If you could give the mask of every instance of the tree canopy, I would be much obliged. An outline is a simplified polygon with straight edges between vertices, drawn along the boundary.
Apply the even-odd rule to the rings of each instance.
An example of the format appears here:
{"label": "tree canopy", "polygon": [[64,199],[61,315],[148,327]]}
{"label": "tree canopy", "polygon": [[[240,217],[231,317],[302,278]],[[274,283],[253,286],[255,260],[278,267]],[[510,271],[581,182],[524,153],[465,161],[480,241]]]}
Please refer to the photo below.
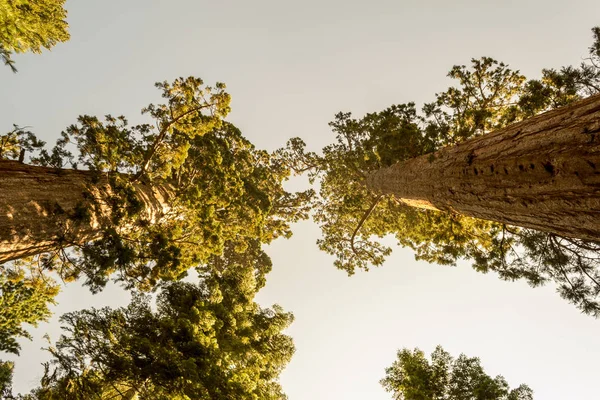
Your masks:
{"label": "tree canopy", "polygon": [[271,268],[270,258],[260,249],[259,241],[254,241],[245,251],[241,252],[233,246],[228,246],[223,256],[213,256],[209,262],[198,269],[200,280],[198,284],[175,282],[164,285],[156,300],[156,308],[152,307],[151,297],[137,293],[128,307],[116,309],[107,308],[86,310],[66,314],[61,319],[65,333],[50,350],[52,356],[42,386],[31,394],[32,399],[48,399],[133,398],[136,394],[141,398],[164,399],[281,399],[285,397],[277,380],[280,373],[290,359],[294,351],[292,339],[281,332],[292,322],[293,317],[276,305],[271,309],[261,307],[253,301],[254,293],[265,284],[264,276]]}
{"label": "tree canopy", "polygon": [[[131,391],[157,398],[214,398],[283,399],[277,376],[293,354],[292,340],[280,332],[292,322],[292,316],[277,306],[265,310],[253,302],[254,294],[263,285],[272,265],[260,245],[291,235],[290,224],[307,216],[311,191],[292,193],[282,188],[291,168],[279,155],[255,148],[234,125],[225,121],[230,99],[223,84],[207,88],[199,78],[188,77],[157,84],[166,102],[147,106],[142,112],[154,122],[131,126],[125,118],[81,116],[76,124],[68,127],[51,150],[31,132],[17,127],[0,138],[0,160],[17,160],[54,171],[58,176],[77,169],[89,182],[83,199],[74,210],[62,210],[58,203],[46,211],[60,232],[51,251],[4,264],[2,300],[5,304],[0,317],[0,344],[4,350],[17,351],[16,337],[28,335],[21,324],[34,324],[49,317],[48,305],[58,290],[47,275],[55,272],[65,283],[82,277],[93,292],[100,291],[111,277],[136,293],[129,308],[84,310],[62,316],[67,334],[50,350],[54,358],[40,389],[23,398],[89,398],[96,395],[112,397]],[[145,213],[143,197],[149,189],[168,192],[167,211],[153,219]],[[94,239],[80,238],[73,224],[94,222],[97,230]],[[199,285],[180,282],[192,267],[201,275]],[[155,312],[150,297],[140,293],[161,287]]]}
{"label": "tree canopy", "polygon": [[[43,269],[57,271],[64,280],[71,280],[84,275],[87,284],[94,291],[101,290],[111,275],[130,288],[150,289],[159,282],[181,279],[189,269],[207,261],[211,256],[221,254],[227,242],[234,241],[240,246],[248,239],[267,243],[280,236],[291,236],[290,223],[307,217],[309,199],[313,191],[290,193],[282,187],[290,172],[289,165],[277,155],[255,148],[236,127],[223,119],[229,112],[230,97],[220,82],[214,87],[205,86],[201,79],[191,77],[156,84],[166,101],[162,104],[151,104],[141,111],[153,120],[154,124],[129,125],[124,117],[105,116],[104,121],[92,116],[81,116],[76,124],[67,128],[55,147],[49,151],[29,132],[18,129],[4,136],[3,158],[13,159],[24,150],[30,151],[30,163],[58,168],[82,168],[90,173],[90,189],[85,200],[73,211],[52,210],[57,225],[65,227],[55,242],[54,251],[36,257]],[[160,189],[168,194],[168,212],[153,220],[144,214],[143,192],[140,188]],[[99,224],[94,240],[82,240],[69,226],[69,221],[93,221]],[[109,187],[110,195],[98,196],[100,185]]]}
{"label": "tree canopy", "polygon": [[11,57],[12,53],[24,53],[29,51],[40,54],[43,48],[50,49],[58,43],[67,41],[70,37],[66,20],[67,12],[64,8],[65,0],[0,0],[0,38],[0,59],[15,72],[17,71]]}
{"label": "tree canopy", "polygon": [[431,360],[428,360],[424,353],[417,348],[413,350],[405,349],[398,351],[396,360],[386,371],[386,376],[380,382],[387,392],[391,392],[395,400],[533,400],[533,391],[525,384],[511,390],[505,379],[500,375],[493,377],[486,374],[478,358],[467,357],[463,354],[455,359],[439,345],[431,355]]}
{"label": "tree canopy", "polygon": [[351,274],[356,270],[381,265],[392,249],[381,244],[379,238],[392,234],[400,245],[414,249],[416,258],[439,264],[454,265],[461,259],[470,260],[476,270],[483,272],[496,271],[501,278],[509,280],[526,279],[533,287],[554,280],[561,295],[585,312],[596,316],[600,315],[600,273],[598,268],[600,244],[472,218],[456,214],[415,208],[390,196],[383,196],[368,189],[365,184],[366,178],[372,172],[410,158],[432,153],[441,147],[454,145],[474,136],[481,135],[550,109],[568,104],[587,95],[600,92],[600,28],[593,28],[594,40],[589,57],[578,67],[542,70],[542,79],[528,80],[521,74],[503,63],[487,57],[472,60],[470,67],[459,65],[453,67],[448,74],[457,84],[436,95],[435,101],[424,105],[420,113],[414,103],[394,105],[380,112],[370,113],[361,118],[353,118],[351,113],[340,112],[330,124],[337,140],[323,149],[321,154],[306,151],[304,142],[298,138],[293,138],[281,152],[298,173],[306,172],[313,183],[319,179],[320,193],[314,204],[314,219],[321,227],[324,236],[317,242],[321,249],[336,256],[335,266]]}

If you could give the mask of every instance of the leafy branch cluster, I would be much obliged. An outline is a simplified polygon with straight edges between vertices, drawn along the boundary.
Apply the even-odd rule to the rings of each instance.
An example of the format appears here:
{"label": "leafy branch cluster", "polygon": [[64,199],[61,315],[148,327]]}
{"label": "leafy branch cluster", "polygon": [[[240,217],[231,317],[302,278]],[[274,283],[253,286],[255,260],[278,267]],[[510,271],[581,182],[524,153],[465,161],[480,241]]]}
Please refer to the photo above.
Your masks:
{"label": "leafy branch cluster", "polygon": [[[84,225],[95,221],[100,224],[93,239],[81,243],[75,230],[64,224],[63,232],[57,237],[55,251],[39,256],[44,270],[58,271],[62,278],[69,281],[84,275],[87,284],[94,291],[100,291],[111,275],[131,288],[151,289],[160,282],[181,279],[189,269],[222,252],[226,242],[256,238],[266,244],[281,236],[291,236],[290,224],[307,217],[312,190],[292,194],[283,188],[283,182],[290,176],[290,167],[276,155],[255,148],[234,125],[223,120],[229,111],[229,97],[223,84],[217,84],[215,88],[204,86],[202,80],[192,77],[157,84],[167,102],[157,105],[151,104],[142,111],[152,117],[156,124],[129,126],[125,118],[108,116],[103,121],[91,116],[80,116],[78,123],[67,128],[52,151],[41,150],[31,155],[31,163],[55,168],[82,167],[90,174],[90,189],[85,202],[66,216]],[[20,149],[31,150],[40,144],[28,131],[16,130],[0,139],[16,144],[7,147],[2,156],[9,158]],[[163,192],[168,199],[168,208],[158,216],[143,214],[147,206],[144,197],[149,188]],[[70,146],[78,150],[75,156],[70,150]],[[57,222],[62,219],[57,210]]]}
{"label": "leafy branch cluster", "polygon": [[500,376],[492,377],[486,374],[478,358],[461,355],[455,359],[439,345],[431,354],[431,361],[427,359],[424,353],[418,349],[411,350],[405,349],[398,351],[396,360],[386,371],[386,376],[380,382],[386,391],[391,392],[394,400],[462,400],[473,399],[506,400],[533,400],[533,391],[525,384],[511,390],[504,377]]}
{"label": "leafy branch cluster", "polygon": [[413,208],[394,197],[375,194],[366,187],[365,180],[370,173],[416,156],[432,153],[442,147],[456,144],[469,138],[492,131],[550,109],[568,104],[591,94],[600,93],[600,28],[593,28],[594,40],[589,57],[578,67],[543,70],[541,79],[529,80],[503,63],[487,57],[472,60],[471,66],[454,66],[447,75],[457,83],[445,91],[437,94],[435,101],[424,105],[419,114],[414,103],[394,105],[380,112],[370,113],[361,118],[353,118],[350,113],[339,113],[330,124],[336,136],[335,142],[323,148],[320,154],[306,151],[304,142],[298,138],[290,140],[286,148],[280,151],[297,173],[307,173],[312,182],[320,181],[320,193],[314,201],[313,219],[320,225],[323,235],[318,244],[321,249],[336,256],[335,265],[351,274],[356,270],[381,265],[392,250],[379,239],[392,234],[400,245],[413,249],[417,259],[445,265],[454,265],[461,259],[470,260],[476,270],[483,272],[496,271],[501,278],[511,280],[526,279],[533,287],[550,281],[555,282],[561,295],[586,313],[596,316],[600,315],[598,244],[438,211]]}
{"label": "leafy branch cluster", "polygon": [[67,41],[70,37],[66,20],[67,12],[64,7],[65,0],[0,0],[0,7],[0,45],[0,60],[10,67],[13,72],[17,72],[14,61],[11,57],[13,53],[23,53],[29,51],[40,54],[43,48],[49,49],[58,43]]}
{"label": "leafy branch cluster", "polygon": [[201,268],[201,277],[198,284],[175,282],[164,285],[156,300],[156,310],[152,306],[151,297],[135,292],[129,307],[114,309],[109,308],[85,310],[66,314],[61,318],[65,333],[50,351],[54,360],[46,366],[46,374],[40,387],[29,395],[29,399],[53,399],[128,398],[181,399],[281,399],[285,397],[276,379],[293,354],[294,348],[291,338],[281,332],[293,321],[293,316],[276,305],[271,309],[262,308],[253,301],[255,292],[264,284],[265,274],[270,271],[270,259],[260,248],[260,243],[255,240],[243,254],[232,246],[228,246],[223,256],[215,256]]}

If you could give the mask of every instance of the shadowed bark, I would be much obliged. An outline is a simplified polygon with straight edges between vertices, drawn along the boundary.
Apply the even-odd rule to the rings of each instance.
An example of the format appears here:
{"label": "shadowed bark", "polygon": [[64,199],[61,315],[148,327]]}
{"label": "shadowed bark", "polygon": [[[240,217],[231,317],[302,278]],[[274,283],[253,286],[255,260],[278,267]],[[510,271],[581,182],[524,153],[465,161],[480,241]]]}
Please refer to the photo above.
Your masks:
{"label": "shadowed bark", "polygon": [[[98,178],[94,172],[33,166],[13,161],[0,160],[0,263],[38,254],[68,243],[83,243],[99,237],[102,221],[110,219],[111,211],[108,202],[113,193],[105,177]],[[140,217],[152,224],[166,214],[169,209],[168,200],[172,197],[171,188],[167,186],[155,187],[134,183],[135,197],[145,205]],[[89,218],[82,218],[80,214],[84,209],[90,212]]]}

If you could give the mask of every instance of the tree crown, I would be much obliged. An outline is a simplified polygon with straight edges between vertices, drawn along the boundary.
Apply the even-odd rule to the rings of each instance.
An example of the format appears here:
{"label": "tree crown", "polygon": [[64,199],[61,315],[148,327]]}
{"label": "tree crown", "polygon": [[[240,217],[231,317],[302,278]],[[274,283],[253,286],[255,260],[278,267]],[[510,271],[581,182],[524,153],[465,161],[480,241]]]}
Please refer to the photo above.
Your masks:
{"label": "tree crown", "polygon": [[472,218],[456,214],[413,208],[396,198],[375,193],[366,187],[366,177],[374,171],[417,156],[433,154],[436,150],[500,128],[536,114],[600,91],[599,28],[593,28],[595,41],[590,50],[590,57],[579,67],[542,70],[542,79],[528,80],[505,64],[486,57],[472,60],[470,68],[464,65],[453,66],[448,75],[457,85],[437,94],[435,101],[424,105],[420,114],[413,103],[394,105],[380,112],[370,113],[361,118],[353,118],[351,113],[338,113],[330,125],[336,135],[335,143],[325,147],[320,154],[306,151],[304,142],[298,138],[292,139],[280,153],[298,173],[306,172],[312,181],[320,180],[319,197],[315,199],[313,219],[321,226],[323,237],[317,243],[321,249],[336,256],[335,266],[351,274],[356,270],[381,265],[392,249],[381,244],[380,238],[392,234],[400,245],[409,247],[415,251],[416,258],[445,265],[455,265],[460,258],[472,261],[475,269],[482,272],[495,271],[505,280],[526,279],[533,287],[549,281],[556,282],[561,295],[578,306],[584,312],[600,316],[600,281],[598,244]]}
{"label": "tree crown", "polygon": [[431,355],[431,361],[427,359],[424,353],[417,348],[413,350],[405,349],[398,351],[396,360],[386,371],[386,377],[380,381],[385,390],[392,393],[394,400],[533,400],[533,391],[525,384],[511,390],[503,376],[492,377],[486,374],[479,359],[468,357],[463,354],[455,359],[439,345]]}

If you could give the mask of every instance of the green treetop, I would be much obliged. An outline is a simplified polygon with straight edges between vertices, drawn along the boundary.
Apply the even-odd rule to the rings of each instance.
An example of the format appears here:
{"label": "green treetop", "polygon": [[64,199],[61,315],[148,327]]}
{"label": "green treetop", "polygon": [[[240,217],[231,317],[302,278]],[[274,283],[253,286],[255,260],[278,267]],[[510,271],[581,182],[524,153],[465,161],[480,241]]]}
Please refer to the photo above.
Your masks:
{"label": "green treetop", "polygon": [[16,73],[14,62],[11,57],[11,53],[23,53],[29,51],[40,54],[43,48],[49,49],[58,43],[69,40],[68,25],[66,21],[67,12],[64,8],[65,0],[0,0],[0,59]]}
{"label": "green treetop", "polygon": [[456,360],[439,345],[431,355],[431,360],[427,359],[424,353],[418,349],[414,350],[404,349],[397,352],[397,360],[386,370],[386,377],[380,381],[386,391],[391,392],[395,400],[533,400],[533,391],[525,385],[521,385],[517,388],[511,390],[505,379],[501,376],[492,377],[486,374],[478,358],[471,358],[461,354]]}
{"label": "green treetop", "polygon": [[366,177],[375,171],[414,157],[432,153],[440,148],[457,144],[469,138],[489,132],[549,109],[567,104],[590,94],[600,92],[600,28],[593,28],[595,41],[590,50],[590,57],[579,67],[543,70],[541,80],[529,80],[506,65],[489,58],[473,59],[471,66],[454,66],[448,74],[458,84],[437,95],[434,102],[424,105],[420,114],[413,103],[394,105],[380,112],[370,113],[362,118],[353,118],[350,113],[339,113],[331,124],[337,140],[323,149],[321,154],[306,151],[304,142],[298,138],[292,139],[280,153],[292,163],[296,172],[307,172],[311,181],[320,181],[320,195],[314,202],[314,219],[321,227],[324,237],[318,241],[319,248],[336,256],[335,266],[351,274],[357,269],[367,269],[371,265],[381,265],[391,249],[381,244],[378,238],[393,234],[400,245],[413,248],[417,259],[453,266],[460,259],[470,260],[476,270],[483,272],[496,271],[503,280],[525,279],[534,286],[550,281],[556,282],[560,294],[587,313],[600,316],[600,271],[600,244],[468,217],[458,214],[412,207],[394,197],[377,194],[366,187]]}
{"label": "green treetop", "polygon": [[178,282],[165,285],[157,297],[155,310],[151,305],[150,297],[136,294],[127,308],[86,310],[67,314],[62,317],[65,333],[50,351],[53,357],[41,387],[32,394],[33,399],[141,398],[146,399],[246,399],[277,400],[286,398],[277,380],[280,373],[290,359],[294,351],[292,340],[281,332],[292,322],[292,315],[275,306],[271,309],[262,308],[253,301],[254,294],[264,283],[264,275],[271,269],[270,260],[260,248],[258,241],[253,241],[243,252],[229,245],[222,257],[212,257],[210,262],[199,268],[200,284]]}

